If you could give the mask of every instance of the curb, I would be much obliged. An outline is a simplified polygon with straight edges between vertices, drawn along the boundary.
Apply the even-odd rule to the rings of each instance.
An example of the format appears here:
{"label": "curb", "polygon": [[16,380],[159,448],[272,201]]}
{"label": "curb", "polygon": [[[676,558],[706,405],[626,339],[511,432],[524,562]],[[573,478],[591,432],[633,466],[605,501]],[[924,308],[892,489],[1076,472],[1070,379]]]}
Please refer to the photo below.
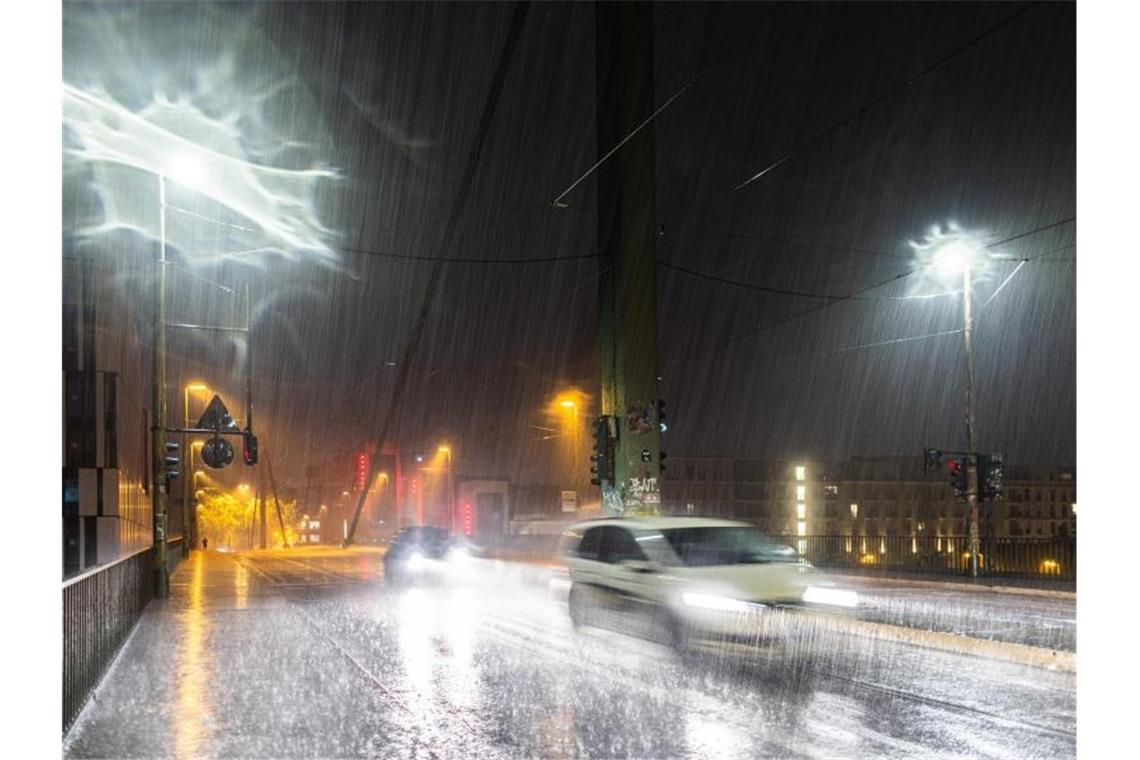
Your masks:
{"label": "curb", "polygon": [[834,578],[841,578],[845,581],[864,581],[870,584],[917,587],[959,591],[972,591],[982,593],[993,593],[1075,600],[1077,596],[1077,592],[1046,589],[1025,588],[1012,586],[986,585],[953,581],[940,581],[917,579],[913,580],[901,578],[886,578],[857,574],[850,574],[822,568],[821,572]]}
{"label": "curb", "polygon": [[[1034,667],[1076,673],[1076,653],[970,637],[950,633],[929,631],[886,624],[852,620],[843,620],[841,625],[834,625],[837,621],[829,620],[838,632],[847,632],[857,636],[906,644]],[[815,614],[811,617],[818,619],[823,616]]]}

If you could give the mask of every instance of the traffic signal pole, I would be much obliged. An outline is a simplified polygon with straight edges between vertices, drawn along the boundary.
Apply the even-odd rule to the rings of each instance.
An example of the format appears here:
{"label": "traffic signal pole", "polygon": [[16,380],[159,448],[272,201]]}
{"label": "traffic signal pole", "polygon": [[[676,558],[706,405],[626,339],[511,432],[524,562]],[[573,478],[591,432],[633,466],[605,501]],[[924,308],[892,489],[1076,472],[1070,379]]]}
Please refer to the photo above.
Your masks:
{"label": "traffic signal pole", "polygon": [[972,302],[971,269],[967,264],[964,271],[963,292],[964,345],[966,356],[966,412],[967,450],[971,453],[967,460],[967,502],[969,506],[969,537],[971,560],[971,577],[978,577],[978,558],[980,534],[979,523],[979,487],[976,433],[975,367],[972,334]]}
{"label": "traffic signal pole", "polygon": [[637,129],[653,110],[653,5],[648,3],[596,2],[596,80],[598,153],[602,154],[636,131],[632,138],[600,165],[598,184],[599,201],[598,224],[601,273],[601,335],[602,415],[612,415],[617,426],[613,486],[603,481],[603,504],[611,512],[655,514],[660,506],[660,439],[657,335],[655,138],[652,124]]}

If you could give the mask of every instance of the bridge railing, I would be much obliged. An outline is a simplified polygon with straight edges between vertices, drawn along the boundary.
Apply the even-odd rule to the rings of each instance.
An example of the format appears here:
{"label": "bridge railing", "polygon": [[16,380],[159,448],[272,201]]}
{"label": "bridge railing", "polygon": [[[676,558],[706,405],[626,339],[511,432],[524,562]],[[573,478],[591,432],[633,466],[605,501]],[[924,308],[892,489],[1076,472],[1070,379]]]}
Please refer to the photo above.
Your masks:
{"label": "bridge railing", "polygon": [[[148,547],[108,564],[99,566],[63,582],[62,590],[63,665],[62,708],[63,732],[67,732],[109,665],[130,633],[152,595],[154,547]],[[181,537],[168,541],[168,554],[172,570],[181,555]]]}
{"label": "bridge railing", "polygon": [[[876,536],[796,536],[786,535],[773,538],[795,548],[817,567],[900,571],[944,575],[967,575],[972,567],[967,536],[934,537]],[[980,544],[979,574],[989,577],[1032,578],[1071,580],[1076,579],[1076,538],[984,538]]]}

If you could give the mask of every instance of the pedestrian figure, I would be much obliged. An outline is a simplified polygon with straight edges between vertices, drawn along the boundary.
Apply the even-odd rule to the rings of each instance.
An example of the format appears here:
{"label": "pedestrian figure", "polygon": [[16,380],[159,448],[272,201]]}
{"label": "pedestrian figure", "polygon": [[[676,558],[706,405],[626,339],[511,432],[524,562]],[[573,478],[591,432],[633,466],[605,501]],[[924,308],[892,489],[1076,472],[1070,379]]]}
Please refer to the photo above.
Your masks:
{"label": "pedestrian figure", "polygon": [[202,543],[203,549],[206,550],[208,549],[208,538],[204,537],[203,536]]}

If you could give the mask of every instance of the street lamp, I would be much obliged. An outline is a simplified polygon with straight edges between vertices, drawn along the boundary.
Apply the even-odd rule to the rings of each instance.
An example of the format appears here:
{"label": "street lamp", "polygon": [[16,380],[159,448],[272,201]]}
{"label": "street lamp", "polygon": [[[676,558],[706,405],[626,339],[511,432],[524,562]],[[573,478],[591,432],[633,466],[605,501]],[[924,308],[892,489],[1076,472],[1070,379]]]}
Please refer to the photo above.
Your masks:
{"label": "street lamp", "polygon": [[970,508],[969,523],[969,541],[972,577],[977,577],[980,533],[979,520],[976,427],[975,360],[972,335],[972,280],[984,271],[987,260],[984,245],[954,226],[945,231],[937,227],[924,244],[911,244],[919,252],[922,263],[935,272],[939,278],[950,283],[961,281],[963,297],[963,341],[966,364],[966,392],[965,396],[967,445],[967,502]]}
{"label": "street lamp", "polygon": [[[182,558],[186,559],[189,555],[191,545],[196,544],[197,528],[196,514],[192,514],[191,503],[192,478],[184,478],[183,501],[183,531]],[[205,384],[197,382],[191,382],[184,387],[183,429],[189,429],[189,400],[191,392],[208,392],[209,388]],[[199,443],[190,444],[188,440],[188,434],[184,432],[182,438],[183,449],[187,458],[186,472],[194,472],[194,457],[193,446]]]}
{"label": "street lamp", "polygon": [[449,520],[449,530],[454,530],[455,526],[454,511],[454,502],[452,464],[452,453],[449,445],[440,445],[437,450],[439,454],[445,454],[447,458],[447,501]]}

